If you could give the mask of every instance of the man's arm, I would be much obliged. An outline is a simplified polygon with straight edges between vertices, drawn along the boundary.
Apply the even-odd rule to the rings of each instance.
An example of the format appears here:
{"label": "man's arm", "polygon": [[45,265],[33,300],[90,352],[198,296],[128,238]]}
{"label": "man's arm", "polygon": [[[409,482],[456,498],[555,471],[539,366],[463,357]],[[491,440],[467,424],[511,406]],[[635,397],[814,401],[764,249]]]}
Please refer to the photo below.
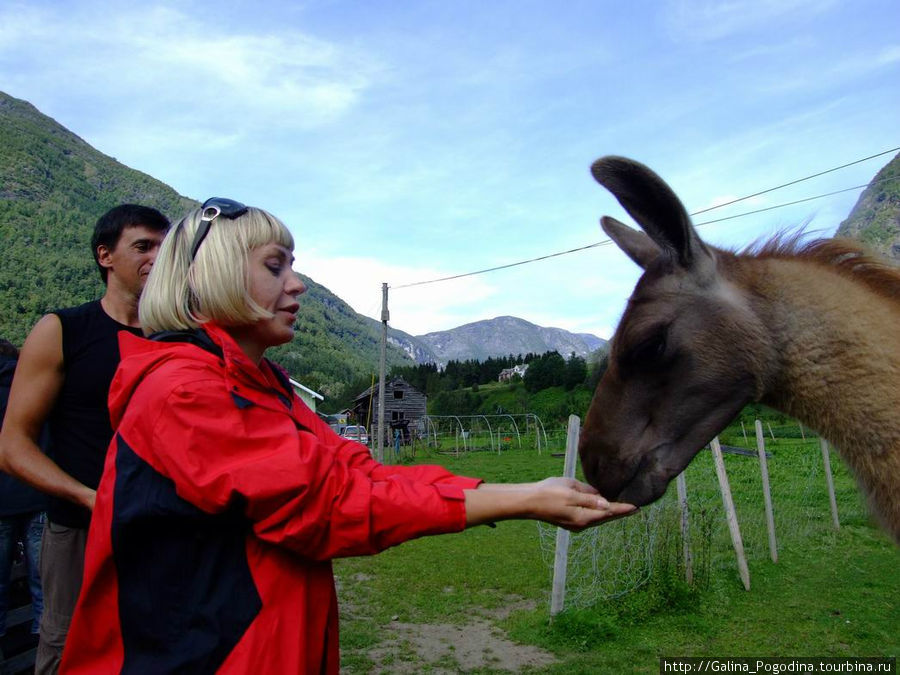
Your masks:
{"label": "man's arm", "polygon": [[69,500],[89,509],[93,508],[95,492],[69,475],[43,453],[38,445],[41,431],[60,392],[64,379],[62,344],[62,328],[59,317],[49,313],[37,322],[22,347],[11,389],[7,410],[0,433],[0,469],[46,493]]}

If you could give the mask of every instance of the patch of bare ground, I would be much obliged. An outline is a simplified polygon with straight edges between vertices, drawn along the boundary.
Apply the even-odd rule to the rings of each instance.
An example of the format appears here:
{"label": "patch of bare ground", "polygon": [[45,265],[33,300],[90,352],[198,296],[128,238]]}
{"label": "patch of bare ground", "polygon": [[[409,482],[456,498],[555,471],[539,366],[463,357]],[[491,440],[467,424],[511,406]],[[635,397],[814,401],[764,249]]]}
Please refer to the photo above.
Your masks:
{"label": "patch of bare ground", "polygon": [[479,670],[519,672],[530,668],[538,669],[558,661],[553,654],[534,646],[518,644],[510,640],[505,632],[494,623],[506,618],[514,611],[534,609],[534,603],[513,597],[501,607],[493,609],[476,608],[472,618],[464,624],[433,623],[423,624],[402,622],[394,618],[379,632],[385,639],[366,650],[366,657],[374,666],[369,672],[378,674],[397,673],[403,674],[427,672],[439,675]]}

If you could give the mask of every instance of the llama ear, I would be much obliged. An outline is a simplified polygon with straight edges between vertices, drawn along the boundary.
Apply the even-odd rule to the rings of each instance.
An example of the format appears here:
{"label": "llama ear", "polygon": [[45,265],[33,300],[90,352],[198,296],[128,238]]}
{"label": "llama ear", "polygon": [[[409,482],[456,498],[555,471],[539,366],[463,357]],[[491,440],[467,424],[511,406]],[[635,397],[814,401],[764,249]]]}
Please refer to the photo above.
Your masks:
{"label": "llama ear", "polygon": [[605,216],[601,220],[601,227],[614,243],[636,263],[645,270],[662,252],[661,248],[648,236],[644,233],[634,229],[611,217]]}
{"label": "llama ear", "polygon": [[608,156],[597,160],[590,168],[596,181],[609,190],[646,233],[665,251],[685,269],[692,269],[699,260],[712,257],[710,252],[698,236],[682,203],[671,189],[658,175],[642,164],[623,157]]}

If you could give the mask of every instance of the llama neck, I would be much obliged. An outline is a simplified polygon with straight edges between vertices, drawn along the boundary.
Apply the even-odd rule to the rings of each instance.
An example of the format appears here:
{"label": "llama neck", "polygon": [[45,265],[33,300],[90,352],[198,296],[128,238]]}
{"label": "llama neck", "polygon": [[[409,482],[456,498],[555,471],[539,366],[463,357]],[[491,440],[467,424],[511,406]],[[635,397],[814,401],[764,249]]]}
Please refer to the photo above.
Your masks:
{"label": "llama neck", "polygon": [[900,304],[875,293],[864,285],[811,261],[780,259],[748,260],[753,268],[746,280],[751,305],[769,332],[774,364],[760,364],[768,374],[762,402],[797,418],[833,443],[854,471],[896,538],[900,543],[900,492],[895,487],[900,474],[900,363]]}
{"label": "llama neck", "polygon": [[769,334],[774,362],[760,365],[767,374],[763,402],[798,418],[838,441],[845,436],[869,447],[882,445],[886,428],[898,427],[896,440],[900,440],[900,426],[894,421],[900,406],[900,350],[897,345],[900,328],[900,305],[872,292],[867,288],[816,264],[805,261],[771,259],[755,261],[749,296],[756,315]]}

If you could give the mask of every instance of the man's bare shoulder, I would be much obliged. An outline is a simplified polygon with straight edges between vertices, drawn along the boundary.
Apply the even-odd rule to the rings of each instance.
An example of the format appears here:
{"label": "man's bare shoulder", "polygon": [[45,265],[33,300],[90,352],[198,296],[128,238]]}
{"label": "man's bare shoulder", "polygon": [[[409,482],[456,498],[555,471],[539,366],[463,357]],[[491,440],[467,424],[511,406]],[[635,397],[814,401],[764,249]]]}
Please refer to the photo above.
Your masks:
{"label": "man's bare shoulder", "polygon": [[62,334],[62,324],[58,315],[50,313],[45,315],[36,323],[27,337],[20,353],[18,368],[56,369],[61,370],[63,363]]}
{"label": "man's bare shoulder", "polygon": [[26,339],[19,356],[11,388],[8,406],[3,426],[3,436],[8,437],[18,434],[20,439],[24,436],[36,443],[43,425],[51,411],[64,380],[61,322],[57,316],[49,313],[37,322]]}

